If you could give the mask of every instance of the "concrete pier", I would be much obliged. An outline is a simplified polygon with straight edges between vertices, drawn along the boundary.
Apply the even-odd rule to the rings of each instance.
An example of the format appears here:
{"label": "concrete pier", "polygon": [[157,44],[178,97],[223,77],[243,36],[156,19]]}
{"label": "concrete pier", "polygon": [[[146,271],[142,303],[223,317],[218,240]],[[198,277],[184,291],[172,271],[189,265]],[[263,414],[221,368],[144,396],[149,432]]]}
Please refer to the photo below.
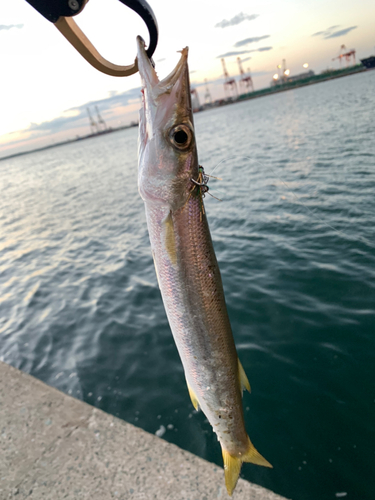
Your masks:
{"label": "concrete pier", "polygon": [[[10,366],[0,362],[0,499],[57,500],[152,500],[196,500],[229,499],[224,486],[224,474],[222,469],[128,423],[69,396]],[[268,490],[240,479],[233,497],[236,500],[286,500]]]}

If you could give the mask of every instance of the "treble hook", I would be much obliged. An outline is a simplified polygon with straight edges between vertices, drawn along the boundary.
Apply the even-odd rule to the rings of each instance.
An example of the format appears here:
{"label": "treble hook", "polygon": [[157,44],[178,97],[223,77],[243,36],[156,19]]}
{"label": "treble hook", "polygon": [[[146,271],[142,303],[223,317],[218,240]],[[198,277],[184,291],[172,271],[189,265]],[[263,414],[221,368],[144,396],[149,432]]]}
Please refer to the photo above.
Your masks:
{"label": "treble hook", "polygon": [[196,181],[195,179],[191,178],[191,182],[200,188],[200,191],[204,198],[205,192],[206,194],[209,190],[209,186],[207,184],[209,180],[209,176],[205,174],[204,169],[203,167],[199,165],[198,174],[198,180]]}
{"label": "treble hook", "polygon": [[[113,76],[128,76],[137,72],[138,68],[137,57],[132,65],[122,66],[114,64],[104,58],[96,49],[72,18],[83,10],[88,0],[25,0],[31,5],[42,15],[48,20],[52,22],[63,35],[90,64],[103,73]],[[150,38],[147,54],[153,64],[153,62],[151,58],[156,48],[158,37],[158,25],[154,14],[151,8],[145,0],[119,0],[124,4],[137,13],[144,21],[148,29]]]}

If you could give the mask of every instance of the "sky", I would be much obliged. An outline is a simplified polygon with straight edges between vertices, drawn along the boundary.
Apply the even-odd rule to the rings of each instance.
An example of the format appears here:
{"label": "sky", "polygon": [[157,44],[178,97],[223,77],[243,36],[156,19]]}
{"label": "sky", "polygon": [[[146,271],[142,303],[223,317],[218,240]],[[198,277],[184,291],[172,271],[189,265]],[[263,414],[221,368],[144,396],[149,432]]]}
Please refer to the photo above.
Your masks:
{"label": "sky", "polygon": [[[339,68],[339,60],[331,61],[340,53],[340,46],[344,44],[348,50],[355,49],[357,60],[375,54],[375,4],[374,0],[261,0],[231,0],[225,3],[214,0],[190,0],[184,3],[173,0],[148,0],[156,16],[159,26],[159,42],[154,57],[159,78],[163,78],[172,70],[179,58],[178,50],[188,45],[191,85],[198,90],[200,102],[204,102],[206,78],[213,100],[224,98],[222,56],[225,60],[229,74],[238,79],[237,56],[241,57],[245,71],[250,71],[256,90],[269,86],[278,65],[285,59],[291,76],[305,71],[302,66],[305,62],[316,74],[328,68]],[[21,152],[89,134],[90,130],[87,108],[95,115],[95,105],[109,126],[117,127],[137,120],[141,101],[139,73],[128,77],[113,77],[102,74],[87,63],[52,24],[43,17],[24,0],[0,3],[0,158]],[[142,20],[132,11],[117,0],[90,0],[82,12],[74,19],[102,55],[115,64],[127,65],[133,63],[136,53],[136,36],[140,35],[148,42],[148,31]]]}

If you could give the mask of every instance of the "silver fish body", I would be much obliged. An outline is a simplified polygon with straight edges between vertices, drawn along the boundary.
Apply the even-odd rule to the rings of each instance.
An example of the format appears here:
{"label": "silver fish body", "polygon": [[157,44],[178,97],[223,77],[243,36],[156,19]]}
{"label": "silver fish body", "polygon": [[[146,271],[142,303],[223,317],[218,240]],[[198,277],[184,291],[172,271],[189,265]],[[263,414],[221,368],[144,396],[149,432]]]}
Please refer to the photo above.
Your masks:
{"label": "silver fish body", "polygon": [[247,461],[267,466],[271,466],[254,448],[245,430],[242,403],[242,390],[250,387],[237,355],[227,311],[221,277],[210,234],[202,196],[202,175],[198,161],[191,105],[189,77],[187,61],[188,48],[182,50],[180,60],[175,69],[166,79],[159,81],[145,51],[143,39],[138,38],[138,63],[143,85],[143,108],[140,115],[139,154],[139,190],[145,204],[147,223],[158,282],[172,333],[183,365],[190,396],[195,407],[199,406],[207,417],[217,435],[222,447],[228,493],[231,494],[236,484],[242,462]]}

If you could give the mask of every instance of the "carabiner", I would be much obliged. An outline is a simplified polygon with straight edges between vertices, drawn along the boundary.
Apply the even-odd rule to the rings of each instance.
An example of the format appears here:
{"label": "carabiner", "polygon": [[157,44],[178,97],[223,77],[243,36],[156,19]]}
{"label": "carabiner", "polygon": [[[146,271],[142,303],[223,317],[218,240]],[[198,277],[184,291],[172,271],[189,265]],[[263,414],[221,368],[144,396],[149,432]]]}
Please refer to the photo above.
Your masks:
{"label": "carabiner", "polygon": [[[137,58],[130,66],[122,66],[114,64],[104,58],[100,54],[74,21],[72,17],[80,13],[83,9],[88,0],[25,0],[29,3],[41,14],[47,19],[52,22],[63,35],[92,66],[104,73],[113,76],[128,76],[138,72]],[[137,13],[144,21],[149,31],[150,41],[147,51],[148,57],[152,60],[151,58],[156,48],[158,37],[158,25],[154,14],[151,8],[145,0],[119,0],[124,4]]]}

